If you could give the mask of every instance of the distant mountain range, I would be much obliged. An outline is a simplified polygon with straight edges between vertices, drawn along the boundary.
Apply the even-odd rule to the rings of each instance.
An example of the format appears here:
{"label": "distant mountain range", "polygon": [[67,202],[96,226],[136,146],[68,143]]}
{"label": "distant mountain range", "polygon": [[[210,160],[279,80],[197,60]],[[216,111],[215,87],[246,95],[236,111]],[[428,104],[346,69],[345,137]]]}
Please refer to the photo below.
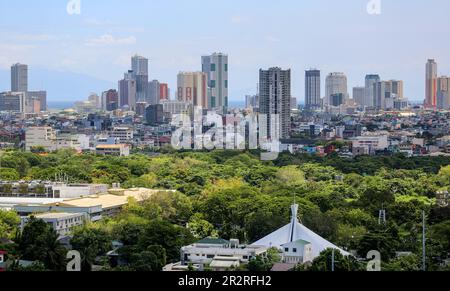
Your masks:
{"label": "distant mountain range", "polygon": [[[102,92],[112,88],[117,88],[117,83],[99,79],[86,75],[76,73],[55,71],[37,68],[34,68],[29,71],[29,90],[46,90],[48,95],[48,102],[73,102],[83,100],[87,100],[88,96],[93,92],[100,95]],[[10,91],[10,71],[8,70],[0,69],[0,91]]]}

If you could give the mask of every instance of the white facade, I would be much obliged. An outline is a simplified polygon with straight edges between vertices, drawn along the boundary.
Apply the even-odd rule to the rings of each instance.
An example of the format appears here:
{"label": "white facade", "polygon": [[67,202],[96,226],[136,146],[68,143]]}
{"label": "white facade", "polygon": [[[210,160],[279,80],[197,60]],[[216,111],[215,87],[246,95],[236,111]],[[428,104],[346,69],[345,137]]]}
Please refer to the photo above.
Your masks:
{"label": "white facade", "polygon": [[207,74],[208,80],[207,86],[210,88],[208,96],[208,109],[215,110],[226,113],[228,108],[228,55],[221,53],[215,53],[208,56],[202,56],[202,71]]}
{"label": "white facade", "polygon": [[[35,216],[36,218],[44,221],[52,227],[57,233],[60,237],[69,235],[73,231],[75,227],[82,226],[88,219],[87,213],[46,213],[44,214],[39,214]],[[29,220],[29,217],[22,217],[21,222],[21,229],[23,230]]]}
{"label": "white facade", "polygon": [[282,257],[283,263],[296,264],[301,264],[313,261],[314,257],[313,255],[312,244],[309,242],[300,240],[285,244],[281,246],[283,253]]}
{"label": "white facade", "polygon": [[120,139],[118,140],[122,143],[127,143],[132,141],[134,137],[134,132],[132,128],[126,127],[114,127],[110,134],[110,137]]}
{"label": "white facade", "polygon": [[367,136],[363,136],[357,137],[353,140],[352,145],[353,143],[353,148],[364,148],[369,150],[370,153],[373,150],[382,150],[387,149],[389,145],[388,142],[388,135],[372,136],[365,135]]}
{"label": "white facade", "polygon": [[250,246],[239,245],[239,241],[233,240],[230,242],[219,243],[211,242],[209,243],[201,241],[181,248],[181,260],[183,264],[193,263],[194,264],[209,264],[217,257],[230,257],[237,258],[241,263],[246,263],[260,255],[265,255],[268,249],[267,247],[258,245]]}
{"label": "white facade", "polygon": [[47,150],[52,151],[55,149],[56,135],[56,131],[51,127],[31,127],[26,130],[25,138],[26,148],[27,152],[28,151],[35,147],[43,147]]}

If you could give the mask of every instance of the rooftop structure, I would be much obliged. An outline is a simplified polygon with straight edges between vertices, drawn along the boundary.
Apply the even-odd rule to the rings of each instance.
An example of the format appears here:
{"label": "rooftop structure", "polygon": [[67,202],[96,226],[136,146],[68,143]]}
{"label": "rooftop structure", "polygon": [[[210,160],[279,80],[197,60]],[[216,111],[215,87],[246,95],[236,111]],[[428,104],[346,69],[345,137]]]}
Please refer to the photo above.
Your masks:
{"label": "rooftop structure", "polygon": [[285,245],[302,240],[311,244],[312,250],[312,259],[319,256],[321,252],[329,248],[337,249],[344,255],[349,255],[349,253],[341,249],[318,235],[300,223],[297,217],[299,205],[295,204],[291,206],[292,214],[292,218],[290,223],[256,242],[251,246],[264,246],[268,248],[274,247],[282,250]]}

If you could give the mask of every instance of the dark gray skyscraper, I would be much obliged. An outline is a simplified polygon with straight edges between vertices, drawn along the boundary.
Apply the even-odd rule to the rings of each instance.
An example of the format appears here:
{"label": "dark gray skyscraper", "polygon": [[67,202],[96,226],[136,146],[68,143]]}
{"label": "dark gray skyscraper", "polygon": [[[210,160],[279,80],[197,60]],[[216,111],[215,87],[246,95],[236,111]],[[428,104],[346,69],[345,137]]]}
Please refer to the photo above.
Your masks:
{"label": "dark gray skyscraper", "polygon": [[305,72],[305,103],[306,109],[311,110],[316,110],[322,108],[321,95],[321,75],[319,70],[312,69]]}
{"label": "dark gray skyscraper", "polygon": [[27,92],[28,90],[28,67],[27,65],[16,63],[18,64],[14,64],[11,68],[11,91],[14,92]]}
{"label": "dark gray skyscraper", "polygon": [[202,72],[206,73],[208,77],[208,87],[210,88],[208,96],[208,108],[216,110],[220,112],[226,113],[228,109],[228,56],[224,54],[220,53],[215,53],[208,56],[202,56]]}
{"label": "dark gray skyscraper", "polygon": [[136,82],[136,102],[145,102],[150,103],[147,97],[148,85],[149,80],[148,59],[137,55],[133,56],[131,61],[132,65],[132,72],[133,78]]}
{"label": "dark gray skyscraper", "polygon": [[379,82],[381,80],[379,75],[373,74],[371,75],[366,75],[365,82],[365,96],[364,101],[362,105],[368,107],[373,107],[376,105],[375,94],[375,84]]}
{"label": "dark gray skyscraper", "polygon": [[289,138],[290,134],[291,124],[290,118],[291,112],[291,70],[283,70],[280,68],[275,67],[267,70],[260,70],[259,79],[259,89],[260,105],[259,107],[260,113],[268,116],[268,136],[272,136],[272,133],[277,129],[273,128],[270,116],[275,114],[280,116],[279,125],[280,125],[279,138]]}

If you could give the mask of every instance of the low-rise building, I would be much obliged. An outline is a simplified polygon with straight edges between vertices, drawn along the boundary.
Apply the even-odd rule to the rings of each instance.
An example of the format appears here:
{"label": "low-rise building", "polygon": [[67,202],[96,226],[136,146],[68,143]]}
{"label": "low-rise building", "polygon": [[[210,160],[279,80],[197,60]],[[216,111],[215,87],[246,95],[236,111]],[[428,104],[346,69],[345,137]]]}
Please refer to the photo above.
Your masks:
{"label": "low-rise building", "polygon": [[[140,202],[146,199],[155,193],[160,192],[160,190],[154,190],[142,188],[137,188],[133,189],[110,189],[107,194],[89,196],[75,199],[65,200],[61,202],[57,202],[44,204],[21,204],[14,206],[14,210],[21,216],[27,216],[36,213],[58,212],[69,213],[86,213],[88,220],[93,222],[98,221],[105,217],[112,217],[119,213],[129,202],[130,198]],[[166,191],[170,193],[174,191]]]}
{"label": "low-rise building", "polygon": [[[38,219],[42,220],[51,226],[57,233],[61,237],[69,235],[73,231],[75,227],[81,226],[87,222],[88,218],[86,213],[71,213],[53,212],[48,213],[39,214],[34,217]],[[26,225],[29,221],[31,217],[21,217],[21,229],[23,230]]]}
{"label": "low-rise building", "polygon": [[26,130],[25,139],[26,151],[30,151],[36,148],[43,148],[48,151],[52,151],[55,150],[56,132],[52,127],[46,126],[44,127],[30,127]]}
{"label": "low-rise building", "polygon": [[237,260],[241,263],[246,263],[260,255],[265,256],[267,252],[268,248],[263,246],[240,245],[238,240],[233,240],[229,241],[222,239],[206,238],[191,245],[182,247],[181,250],[181,262],[184,266],[190,264],[188,263],[197,264],[210,265],[216,258],[218,262],[221,258],[225,257],[228,258],[233,258],[233,262]]}
{"label": "low-rise building", "polygon": [[129,156],[130,154],[130,145],[126,144],[113,144],[115,145],[107,144],[100,144],[96,146],[96,154],[98,155],[113,156]]}

